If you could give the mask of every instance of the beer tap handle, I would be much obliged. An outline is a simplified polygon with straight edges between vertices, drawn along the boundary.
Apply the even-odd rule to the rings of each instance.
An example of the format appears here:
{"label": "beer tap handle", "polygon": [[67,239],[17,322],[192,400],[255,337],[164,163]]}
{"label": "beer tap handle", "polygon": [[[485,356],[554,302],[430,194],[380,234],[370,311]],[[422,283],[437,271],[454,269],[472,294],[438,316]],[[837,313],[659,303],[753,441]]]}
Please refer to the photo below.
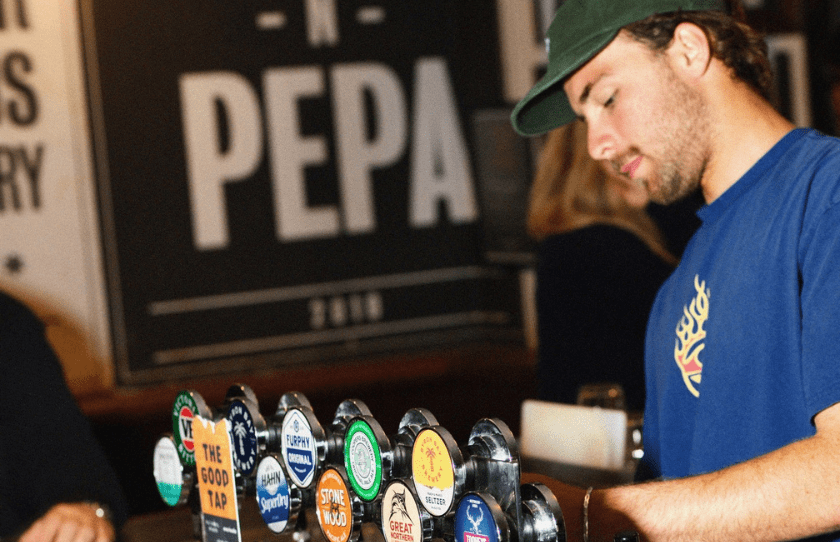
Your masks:
{"label": "beer tap handle", "polygon": [[281,421],[287,412],[292,408],[305,407],[311,409],[313,408],[306,396],[300,392],[292,391],[283,394],[280,399],[274,415],[277,418]]}
{"label": "beer tap handle", "polygon": [[437,420],[431,412],[422,408],[413,408],[405,413],[399,425],[397,433],[392,438],[394,459],[393,478],[405,478],[411,476],[413,446],[419,432],[423,429],[437,424]]}
{"label": "beer tap handle", "polygon": [[[512,519],[515,528],[519,529],[523,524],[520,490],[520,466],[518,448],[515,437],[509,428],[503,421],[493,418],[486,418],[478,421],[474,426],[470,435],[467,448],[473,461],[475,490],[492,495],[501,507]],[[521,533],[517,533],[521,539]]]}
{"label": "beer tap handle", "polygon": [[258,400],[256,395],[252,388],[249,385],[241,383],[235,383],[228,388],[225,398],[225,406],[229,404],[232,400],[239,399],[246,399],[258,405]]}
{"label": "beer tap handle", "polygon": [[523,485],[520,490],[522,502],[522,513],[523,523],[520,527],[520,542],[566,542],[566,533],[564,519],[557,499],[547,486],[541,483],[529,483]]}

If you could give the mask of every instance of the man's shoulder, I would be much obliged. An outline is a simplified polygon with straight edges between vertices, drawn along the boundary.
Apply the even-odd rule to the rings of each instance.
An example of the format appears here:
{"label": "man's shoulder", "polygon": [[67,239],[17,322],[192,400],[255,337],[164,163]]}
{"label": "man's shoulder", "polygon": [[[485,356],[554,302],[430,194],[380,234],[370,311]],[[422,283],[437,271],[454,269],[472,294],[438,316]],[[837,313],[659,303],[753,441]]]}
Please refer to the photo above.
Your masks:
{"label": "man's shoulder", "polygon": [[[810,129],[799,129],[796,131],[801,131],[801,136],[791,147],[804,162],[815,167],[820,167],[827,163],[834,163],[840,159],[840,138],[822,133],[816,130]],[[839,169],[836,173],[840,173]]]}
{"label": "man's shoulder", "polygon": [[809,199],[812,203],[818,201],[826,205],[834,205],[840,202],[840,138],[823,134],[814,130],[807,130],[798,145],[799,149],[795,157],[797,164],[800,178],[810,186],[810,195]]}
{"label": "man's shoulder", "polygon": [[[789,191],[782,191],[781,194],[789,204],[799,199],[812,210],[816,207],[822,208],[840,203],[840,139],[809,128],[799,128],[790,134],[786,145],[774,157],[770,177],[782,181],[789,187]],[[797,198],[796,193],[802,196]]]}

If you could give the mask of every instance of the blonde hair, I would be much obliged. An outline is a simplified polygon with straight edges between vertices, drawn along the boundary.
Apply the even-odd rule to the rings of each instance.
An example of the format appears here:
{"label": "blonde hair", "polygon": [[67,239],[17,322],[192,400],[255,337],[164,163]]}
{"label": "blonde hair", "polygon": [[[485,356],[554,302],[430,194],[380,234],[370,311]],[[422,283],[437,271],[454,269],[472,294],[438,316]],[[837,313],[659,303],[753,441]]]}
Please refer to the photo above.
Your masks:
{"label": "blonde hair", "polygon": [[610,224],[627,230],[639,237],[652,251],[668,262],[675,263],[677,259],[667,251],[661,232],[651,218],[644,210],[631,207],[617,191],[610,189],[609,183],[621,181],[611,180],[605,168],[589,156],[586,143],[586,125],[580,120],[554,130],[547,135],[531,190],[527,221],[528,235],[539,241],[550,235],[574,230],[595,224]]}

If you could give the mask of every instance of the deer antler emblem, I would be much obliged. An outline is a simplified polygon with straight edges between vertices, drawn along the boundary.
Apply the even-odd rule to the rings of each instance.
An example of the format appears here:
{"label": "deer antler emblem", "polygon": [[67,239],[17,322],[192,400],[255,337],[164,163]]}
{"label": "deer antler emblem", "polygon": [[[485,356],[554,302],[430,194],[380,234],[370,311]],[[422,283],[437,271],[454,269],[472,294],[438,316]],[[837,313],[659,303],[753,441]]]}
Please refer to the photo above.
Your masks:
{"label": "deer antler emblem", "polygon": [[694,286],[697,294],[688,307],[684,307],[683,316],[676,328],[677,339],[675,345],[674,358],[682,373],[684,382],[690,393],[699,398],[699,391],[697,387],[701,383],[702,364],[698,356],[706,345],[702,342],[706,336],[706,332],[703,327],[708,318],[709,312],[709,291],[705,285],[705,281],[699,283],[699,277],[695,275]]}
{"label": "deer antler emblem", "polygon": [[[472,505],[466,509],[466,516],[469,521],[473,527],[473,532],[477,533],[481,533],[480,524],[483,519],[483,511],[478,505]],[[470,514],[470,508],[477,508],[480,514],[477,518],[473,518]]]}

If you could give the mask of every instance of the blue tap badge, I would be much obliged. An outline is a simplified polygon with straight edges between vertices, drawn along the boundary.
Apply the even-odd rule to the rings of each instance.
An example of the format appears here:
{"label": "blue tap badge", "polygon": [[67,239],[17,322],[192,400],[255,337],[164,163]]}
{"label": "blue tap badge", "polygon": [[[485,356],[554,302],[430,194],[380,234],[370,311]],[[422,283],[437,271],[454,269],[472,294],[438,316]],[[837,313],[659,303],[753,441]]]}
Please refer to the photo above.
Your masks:
{"label": "blue tap badge", "polygon": [[294,410],[289,411],[283,419],[282,440],[283,459],[286,463],[292,481],[299,487],[307,487],[311,484],[314,477],[316,464],[315,441],[309,422],[300,410]]}
{"label": "blue tap badge", "polygon": [[230,430],[234,465],[243,475],[247,476],[251,474],[255,467],[257,456],[257,437],[252,416],[247,406],[241,400],[233,400],[230,405],[227,417],[230,423]]}
{"label": "blue tap badge", "polygon": [[473,494],[469,494],[460,501],[456,514],[454,528],[455,542],[499,542],[498,527],[489,508],[483,499]]}
{"label": "blue tap badge", "polygon": [[269,529],[278,534],[285,530],[289,519],[290,511],[290,495],[287,479],[280,462],[274,456],[267,456],[258,465],[256,479],[256,499],[262,516]]}

